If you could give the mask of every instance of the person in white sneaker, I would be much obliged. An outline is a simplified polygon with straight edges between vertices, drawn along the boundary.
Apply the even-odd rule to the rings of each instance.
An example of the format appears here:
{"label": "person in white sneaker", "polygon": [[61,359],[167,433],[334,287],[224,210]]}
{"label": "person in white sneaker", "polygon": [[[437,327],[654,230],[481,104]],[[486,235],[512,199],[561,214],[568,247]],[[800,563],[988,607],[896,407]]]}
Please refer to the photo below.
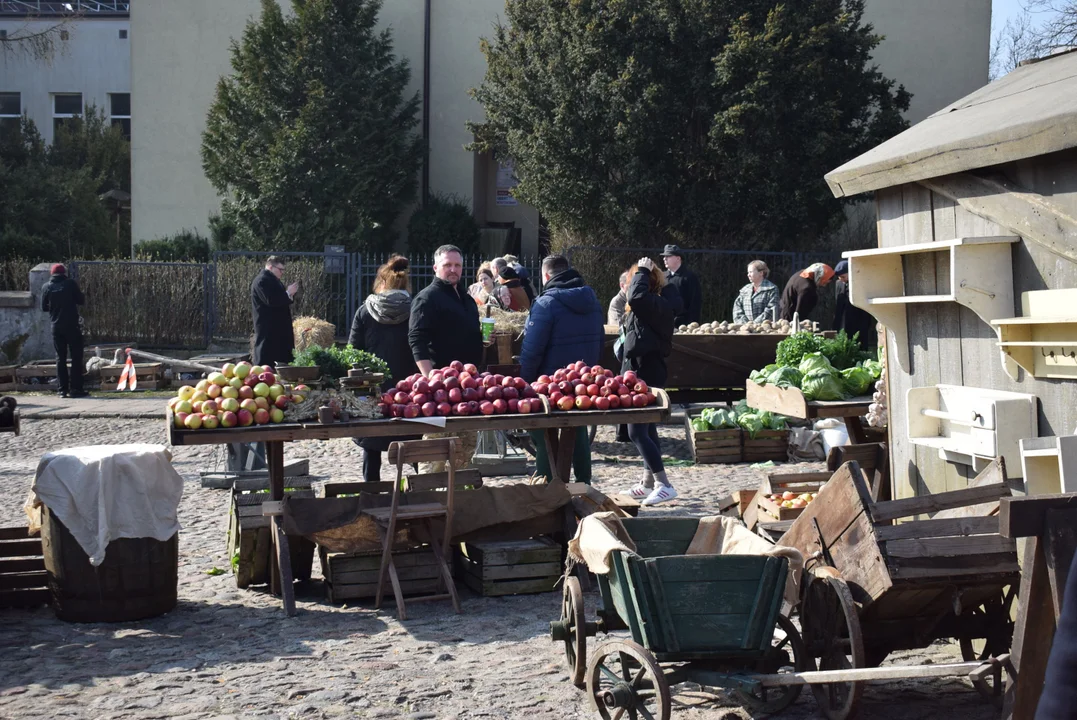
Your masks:
{"label": "person in white sneaker", "polygon": [[[667,378],[666,358],[671,354],[674,329],[674,307],[662,294],[666,279],[664,274],[650,258],[642,258],[629,271],[630,279],[626,293],[627,301],[624,322],[624,356],[622,367],[625,383],[642,381],[649,387],[663,387]],[[629,424],[628,433],[644,461],[645,473],[639,484],[628,491],[628,495],[641,500],[642,505],[651,506],[677,498],[677,492],[667,477],[662,458],[660,442],[656,424]]]}

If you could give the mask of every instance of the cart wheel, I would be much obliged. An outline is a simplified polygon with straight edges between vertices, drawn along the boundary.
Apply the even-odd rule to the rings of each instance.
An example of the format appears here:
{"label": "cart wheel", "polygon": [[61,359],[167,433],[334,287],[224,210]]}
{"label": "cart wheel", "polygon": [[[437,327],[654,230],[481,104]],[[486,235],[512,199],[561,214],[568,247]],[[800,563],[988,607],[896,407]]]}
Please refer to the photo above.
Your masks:
{"label": "cart wheel", "polygon": [[558,633],[564,644],[565,657],[570,670],[572,683],[578,687],[584,687],[586,668],[586,640],[585,607],[579,579],[573,576],[565,578],[561,615],[562,632]]}
{"label": "cart wheel", "polygon": [[[771,646],[754,668],[760,673],[771,674],[794,671],[799,672],[815,670],[814,660],[809,655],[800,633],[792,622],[785,616],[779,615]],[[772,714],[780,712],[795,702],[803,689],[802,684],[772,688],[763,688],[759,694],[735,691],[734,696],[744,705],[755,713]]]}
{"label": "cart wheel", "polygon": [[631,720],[669,720],[671,711],[671,699],[669,685],[664,672],[650,652],[637,643],[628,640],[604,641],[595,650],[587,666],[587,691],[593,706],[604,720],[622,720],[626,715]]}
{"label": "cart wheel", "polygon": [[[817,568],[809,578],[800,610],[801,622],[808,651],[814,657],[820,658],[818,670],[839,670],[866,667],[865,653],[856,604],[847,585],[838,572],[832,568]],[[824,715],[831,720],[843,720],[855,716],[863,690],[863,683],[858,682],[812,684],[812,691]]]}
{"label": "cart wheel", "polygon": [[1017,586],[1010,586],[1006,591],[986,601],[979,606],[971,609],[971,615],[975,618],[981,618],[986,628],[986,637],[974,637],[970,634],[958,639],[964,661],[984,661],[991,657],[997,657],[1010,651],[1015,623],[1011,619],[1012,607],[1016,598]]}

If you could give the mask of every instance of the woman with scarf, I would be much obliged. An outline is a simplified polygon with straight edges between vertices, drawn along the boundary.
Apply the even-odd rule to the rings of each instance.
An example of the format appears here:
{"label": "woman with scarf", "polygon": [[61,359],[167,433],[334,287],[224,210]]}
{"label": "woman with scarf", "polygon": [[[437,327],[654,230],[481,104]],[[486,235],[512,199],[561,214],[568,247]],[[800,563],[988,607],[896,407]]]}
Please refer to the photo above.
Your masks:
{"label": "woman with scarf", "polygon": [[531,302],[521,280],[515,270],[511,266],[507,266],[499,272],[497,281],[502,289],[507,289],[509,293],[509,301],[506,309],[511,311],[526,312],[530,310]]}
{"label": "woman with scarf", "polygon": [[[404,256],[394,255],[377,271],[373,291],[355,313],[348,343],[356,349],[369,352],[384,360],[389,366],[392,377],[383,383],[383,391],[395,385],[396,381],[418,372],[408,341],[409,324],[412,297],[410,291],[409,262]],[[354,440],[363,450],[362,472],[364,481],[380,481],[381,455],[394,440],[415,439],[411,436],[404,437],[366,438]]]}
{"label": "woman with scarf", "polygon": [[[664,387],[668,375],[666,359],[672,352],[676,306],[680,301],[680,296],[670,296],[664,292],[667,277],[650,258],[642,258],[629,271],[626,311],[622,324],[624,333],[622,373],[632,371],[650,387]],[[645,474],[638,484],[627,493],[647,507],[677,498],[677,493],[667,477],[662,457],[659,435],[655,424],[628,424],[628,435],[643,458]]]}
{"label": "woman with scarf", "polygon": [[829,266],[822,263],[815,263],[789,279],[782,294],[779,317],[792,322],[795,312],[801,321],[805,321],[818,302],[818,288],[826,286],[834,276],[834,270]]}

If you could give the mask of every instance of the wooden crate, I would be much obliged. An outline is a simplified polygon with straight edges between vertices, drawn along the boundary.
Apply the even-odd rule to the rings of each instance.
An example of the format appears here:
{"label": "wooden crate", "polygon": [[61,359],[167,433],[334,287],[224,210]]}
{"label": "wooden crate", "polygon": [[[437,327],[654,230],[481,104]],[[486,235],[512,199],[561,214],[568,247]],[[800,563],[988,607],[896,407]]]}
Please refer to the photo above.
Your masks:
{"label": "wooden crate", "polygon": [[755,438],[750,438],[746,432],[743,439],[743,461],[748,462],[785,462],[788,457],[788,450],[789,430],[762,430],[757,433]]}
{"label": "wooden crate", "polygon": [[765,476],[743,516],[748,529],[755,529],[757,524],[790,521],[799,516],[805,508],[785,508],[778,503],[769,499],[768,495],[790,491],[798,495],[806,492],[815,493],[830,479],[831,473],[827,471],[821,472],[795,473],[772,473]]}
{"label": "wooden crate", "polygon": [[528,540],[462,543],[456,555],[457,563],[457,574],[472,591],[484,596],[497,596],[515,594],[553,592],[558,579],[562,573],[562,547],[548,538],[541,537]]}
{"label": "wooden crate", "polygon": [[695,462],[701,464],[724,463],[734,463],[741,462],[743,455],[742,447],[743,439],[743,431],[739,429],[724,429],[708,431],[697,431],[691,425],[691,418],[686,411],[685,416],[685,424],[686,434],[691,452]]}
{"label": "wooden crate", "polygon": [[[253,584],[267,584],[270,580],[272,545],[270,530],[270,518],[262,515],[262,503],[269,500],[268,488],[268,478],[244,484],[247,490],[236,488],[232,492],[227,548],[238,588],[245,588]],[[311,576],[315,544],[302,537],[289,537],[289,547],[294,580],[309,580]],[[309,488],[314,476],[287,478],[285,494],[297,497],[314,497],[313,491]]]}
{"label": "wooden crate", "polygon": [[[373,598],[376,592],[381,559],[381,550],[357,553],[331,553],[319,547],[319,554],[328,600],[335,603],[349,600]],[[432,551],[425,546],[421,548],[394,550],[393,557],[402,590],[405,595],[433,594],[439,591],[439,568]],[[392,598],[392,585],[387,578],[383,590],[383,598]],[[449,557],[450,571],[453,566]]]}
{"label": "wooden crate", "polygon": [[44,563],[42,543],[40,536],[31,537],[26,527],[0,527],[0,608],[26,608],[49,604],[50,594],[47,588],[47,575]]}
{"label": "wooden crate", "polygon": [[[164,375],[166,367],[163,363],[134,363],[138,390],[153,390],[169,388],[169,384]],[[124,369],[124,365],[113,365],[99,368],[101,390],[115,392],[121,375]]]}
{"label": "wooden crate", "polygon": [[17,378],[16,374],[17,366],[13,365],[7,365],[5,366],[0,366],[0,392],[16,391],[17,387]]}

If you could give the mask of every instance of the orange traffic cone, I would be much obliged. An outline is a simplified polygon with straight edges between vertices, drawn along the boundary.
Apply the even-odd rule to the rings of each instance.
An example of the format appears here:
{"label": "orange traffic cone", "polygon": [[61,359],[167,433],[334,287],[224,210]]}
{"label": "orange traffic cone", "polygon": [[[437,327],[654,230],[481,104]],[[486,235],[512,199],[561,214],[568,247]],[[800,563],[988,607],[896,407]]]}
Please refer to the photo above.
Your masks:
{"label": "orange traffic cone", "polygon": [[126,361],[117,386],[117,391],[124,390],[127,385],[133,392],[137,387],[137,379],[136,372],[133,361],[129,352],[128,352]]}

